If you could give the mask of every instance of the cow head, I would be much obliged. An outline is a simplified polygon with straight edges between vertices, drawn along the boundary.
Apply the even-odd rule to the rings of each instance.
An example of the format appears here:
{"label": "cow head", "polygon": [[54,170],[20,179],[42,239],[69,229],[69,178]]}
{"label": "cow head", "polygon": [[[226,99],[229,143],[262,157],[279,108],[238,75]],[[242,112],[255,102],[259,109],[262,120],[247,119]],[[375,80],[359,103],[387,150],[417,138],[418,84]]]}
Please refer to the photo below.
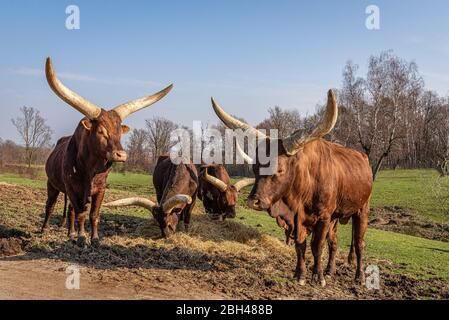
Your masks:
{"label": "cow head", "polygon": [[201,178],[205,181],[209,183],[213,186],[218,190],[218,198],[213,200],[217,201],[218,206],[221,212],[218,213],[222,214],[230,218],[234,218],[236,214],[235,211],[235,207],[237,203],[239,191],[243,188],[250,185],[254,184],[255,179],[243,179],[239,181],[234,184],[226,183],[218,178],[208,174],[208,167],[205,167]]}
{"label": "cow head", "polygon": [[335,95],[333,91],[329,89],[328,96],[328,101],[324,116],[320,123],[310,135],[304,137],[298,132],[293,133],[292,135],[284,139],[277,139],[277,150],[270,150],[271,144],[270,138],[261,132],[247,124],[234,118],[228,114],[212,99],[212,104],[215,112],[225,125],[232,129],[242,129],[252,134],[257,136],[259,143],[256,149],[257,156],[261,147],[267,154],[271,154],[271,158],[277,158],[277,167],[275,171],[268,175],[261,173],[261,168],[270,166],[263,164],[259,160],[258,156],[254,159],[245,154],[241,148],[237,145],[237,149],[247,161],[252,164],[255,177],[255,183],[248,198],[248,204],[252,209],[259,210],[268,210],[273,204],[286,195],[295,180],[304,178],[296,176],[301,173],[298,169],[303,148],[309,143],[321,138],[332,130],[335,125],[338,114],[338,110]]}
{"label": "cow head", "polygon": [[135,197],[118,200],[104,204],[105,207],[141,206],[151,211],[154,218],[157,222],[161,230],[162,237],[168,238],[171,235],[176,232],[176,228],[179,220],[179,215],[183,208],[192,202],[192,198],[188,195],[178,194],[168,199],[159,205],[148,199]]}
{"label": "cow head", "polygon": [[80,121],[79,127],[84,131],[81,143],[85,145],[91,155],[93,155],[99,159],[103,159],[105,163],[120,162],[126,161],[127,155],[122,146],[120,141],[122,134],[128,133],[129,129],[126,125],[122,125],[122,121],[131,114],[151,105],[164,97],[172,89],[172,85],[153,95],[149,96],[122,104],[108,111],[97,106],[64,86],[58,79],[50,58],[47,58],[46,65],[46,76],[48,83],[54,92],[63,100],[86,117]]}

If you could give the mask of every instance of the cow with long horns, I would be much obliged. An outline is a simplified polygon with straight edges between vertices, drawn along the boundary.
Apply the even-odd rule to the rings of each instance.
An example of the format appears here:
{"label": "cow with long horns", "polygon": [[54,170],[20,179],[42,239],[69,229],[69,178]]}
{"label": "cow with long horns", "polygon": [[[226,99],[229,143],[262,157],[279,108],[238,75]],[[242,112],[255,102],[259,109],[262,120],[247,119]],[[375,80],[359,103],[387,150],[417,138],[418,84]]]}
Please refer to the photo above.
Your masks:
{"label": "cow with long horns", "polygon": [[182,163],[178,164],[173,164],[169,156],[159,156],[153,175],[153,183],[155,187],[157,196],[157,203],[145,198],[136,197],[117,200],[103,205],[109,207],[138,206],[143,207],[151,211],[152,215],[159,225],[163,237],[168,237],[176,231],[178,223],[182,220],[186,231],[188,230],[192,211],[194,207],[197,194],[198,184],[198,176],[196,167],[191,162],[186,164]]}
{"label": "cow with long horns", "polygon": [[[249,157],[252,163],[256,181],[248,198],[248,205],[255,210],[267,210],[281,199],[295,215],[294,224],[294,237],[297,256],[296,276],[301,285],[305,285],[306,273],[305,261],[306,239],[308,233],[312,232],[312,251],[314,258],[313,279],[324,286],[326,282],[324,276],[321,260],[324,243],[327,237],[331,251],[326,272],[331,275],[335,272],[336,234],[337,220],[345,225],[352,217],[352,226],[353,242],[348,260],[352,260],[355,251],[357,261],[355,280],[364,283],[363,258],[365,244],[364,236],[368,225],[369,202],[372,190],[372,172],[366,155],[355,150],[321,139],[335,127],[338,111],[335,94],[330,89],[324,117],[315,130],[310,135],[303,137],[298,131],[284,139],[279,139],[272,145],[277,145],[277,150],[271,150],[270,138],[251,126],[229,115],[212,99],[213,108],[218,117],[231,129],[242,129],[258,138],[255,159]],[[259,149],[274,155],[277,162],[276,170],[270,174],[262,173],[267,166],[259,160]]]}
{"label": "cow with long horns", "polygon": [[126,125],[122,125],[122,121],[131,114],[149,106],[160,100],[172,89],[172,84],[156,94],[122,104],[108,111],[92,103],[66,87],[59,80],[55,72],[50,58],[46,60],[46,76],[48,83],[56,95],[85,116],[79,123],[73,135],[61,138],[50,155],[45,166],[48,179],[47,186],[48,196],[45,211],[45,218],[42,228],[42,232],[46,229],[60,191],[66,194],[70,202],[69,211],[69,237],[74,241],[76,236],[74,219],[77,218],[79,227],[78,234],[78,243],[83,246],[86,242],[85,223],[87,211],[87,204],[90,203],[91,243],[97,245],[99,241],[98,230],[98,225],[100,218],[100,207],[103,200],[106,186],[106,180],[114,162],[124,162],[128,158],[120,142],[121,136],[130,130]]}
{"label": "cow with long horns", "polygon": [[214,164],[212,165],[205,165],[201,167],[199,185],[198,198],[202,200],[206,211],[211,217],[223,220],[227,218],[234,218],[236,214],[235,209],[238,199],[238,195],[240,190],[245,187],[254,184],[255,179],[251,178],[245,178],[238,181],[234,184],[232,184],[228,173],[224,166],[220,164]]}

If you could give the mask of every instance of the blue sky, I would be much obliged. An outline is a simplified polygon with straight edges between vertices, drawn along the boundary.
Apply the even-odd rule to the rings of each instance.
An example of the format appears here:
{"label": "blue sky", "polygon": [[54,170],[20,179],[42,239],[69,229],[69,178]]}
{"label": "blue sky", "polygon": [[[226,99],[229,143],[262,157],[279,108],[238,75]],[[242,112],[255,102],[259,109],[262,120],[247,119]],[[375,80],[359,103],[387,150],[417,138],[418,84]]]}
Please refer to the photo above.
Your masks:
{"label": "blue sky", "polygon": [[[130,116],[125,122],[133,128],[144,127],[144,119],[154,116],[162,116],[190,127],[194,119],[216,124],[217,120],[210,105],[210,96],[214,96],[225,109],[254,123],[261,121],[267,114],[267,108],[276,105],[286,108],[297,109],[303,114],[312,113],[317,103],[323,102],[328,88],[340,86],[342,70],[348,59],[360,64],[363,73],[369,56],[390,49],[403,58],[416,61],[428,87],[445,96],[449,90],[449,2],[445,0],[333,1],[211,1],[49,1],[0,1],[0,137],[19,140],[10,119],[18,115],[18,109],[24,105],[37,107],[55,131],[54,138],[72,133],[81,116],[54,95],[46,83],[43,72],[46,57],[51,55],[56,70],[65,84],[98,105],[109,108],[129,100],[153,93],[171,83],[175,84],[173,91],[162,101],[150,108]],[[79,5],[81,15],[81,29],[68,31],[65,27],[66,7],[71,4]],[[371,31],[365,28],[365,7],[375,3],[380,9],[380,31]]]}

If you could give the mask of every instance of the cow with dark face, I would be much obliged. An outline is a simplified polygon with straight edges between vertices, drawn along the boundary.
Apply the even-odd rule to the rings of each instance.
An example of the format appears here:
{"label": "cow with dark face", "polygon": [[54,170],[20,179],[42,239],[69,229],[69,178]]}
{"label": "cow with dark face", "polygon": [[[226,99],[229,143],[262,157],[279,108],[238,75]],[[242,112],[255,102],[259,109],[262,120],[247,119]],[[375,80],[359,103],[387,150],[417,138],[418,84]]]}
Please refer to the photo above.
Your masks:
{"label": "cow with dark face", "polygon": [[182,220],[186,231],[188,230],[192,211],[194,207],[197,194],[198,184],[198,177],[196,167],[192,163],[184,164],[174,164],[168,156],[159,156],[153,175],[153,183],[156,190],[158,204],[148,199],[135,197],[123,199],[104,204],[108,207],[132,206],[132,205],[144,207],[151,211],[154,218],[159,225],[163,237],[168,237],[176,231],[178,223]]}
{"label": "cow with dark face", "polygon": [[92,244],[98,244],[99,239],[98,232],[98,225],[100,217],[100,207],[104,196],[106,185],[106,180],[113,163],[126,161],[127,155],[120,142],[121,136],[130,129],[121,123],[127,116],[160,100],[171,90],[172,85],[156,94],[120,105],[111,110],[107,111],[95,105],[64,86],[58,79],[49,57],[46,62],[46,77],[51,88],[60,98],[85,116],[78,125],[73,135],[61,138],[50,155],[46,163],[46,172],[48,177],[47,188],[48,196],[46,204],[45,219],[42,228],[42,232],[46,229],[60,191],[66,194],[69,200],[69,237],[74,241],[76,237],[75,226],[75,217],[77,218],[79,227],[78,234],[78,241],[80,245],[84,245],[86,240],[85,227],[87,204],[91,204],[90,209],[91,237]]}
{"label": "cow with dark face", "polygon": [[255,180],[250,178],[242,179],[234,184],[232,184],[229,176],[224,166],[220,164],[216,164],[212,165],[205,165],[201,167],[200,176],[200,180],[198,196],[203,202],[206,212],[214,219],[218,219],[223,220],[227,218],[234,218],[236,214],[235,209],[238,199],[238,195],[240,190],[245,187],[254,184]]}
{"label": "cow with dark face", "polygon": [[[331,131],[336,122],[338,111],[334,93],[329,91],[325,115],[322,121],[310,136],[302,137],[296,132],[286,139],[277,140],[277,150],[270,150],[270,138],[254,128],[230,116],[212,99],[213,108],[220,119],[231,129],[243,129],[258,137],[257,158],[252,160],[256,181],[248,199],[248,205],[255,210],[268,210],[281,199],[294,214],[294,237],[297,256],[296,275],[301,285],[305,284],[306,269],[305,264],[306,237],[308,233],[313,232],[312,251],[314,257],[313,278],[324,286],[325,281],[321,263],[322,249],[327,236],[331,252],[327,272],[331,275],[335,270],[336,232],[337,220],[345,225],[352,217],[353,239],[349,260],[353,258],[354,250],[357,258],[356,281],[364,282],[364,274],[362,260],[365,244],[364,237],[368,223],[369,201],[372,190],[372,172],[366,155],[352,149],[327,141],[321,138]],[[262,175],[261,169],[269,166],[259,161],[259,148],[273,155],[277,162],[277,169],[269,175]]]}

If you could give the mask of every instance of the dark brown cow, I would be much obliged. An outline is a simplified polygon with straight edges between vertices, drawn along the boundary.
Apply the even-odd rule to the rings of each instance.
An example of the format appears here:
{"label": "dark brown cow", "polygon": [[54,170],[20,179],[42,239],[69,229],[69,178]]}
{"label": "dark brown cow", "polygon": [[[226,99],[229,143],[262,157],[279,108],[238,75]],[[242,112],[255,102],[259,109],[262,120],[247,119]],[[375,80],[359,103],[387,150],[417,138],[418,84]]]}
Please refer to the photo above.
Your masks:
{"label": "dark brown cow", "polygon": [[158,159],[153,175],[153,183],[156,189],[158,205],[149,199],[136,197],[123,199],[107,203],[103,206],[112,207],[129,206],[134,205],[143,207],[149,209],[158,223],[163,237],[168,237],[175,232],[179,221],[183,220],[186,232],[190,222],[191,213],[194,207],[197,194],[198,184],[198,179],[196,167],[192,163],[186,164],[173,164],[168,156],[161,156]]}
{"label": "dark brown cow", "polygon": [[[248,200],[248,205],[255,210],[267,210],[277,201],[282,200],[295,215],[294,223],[295,227],[294,234],[297,257],[296,275],[301,285],[305,284],[306,269],[304,256],[306,248],[306,238],[308,233],[313,232],[312,243],[312,251],[314,258],[313,279],[325,286],[325,281],[321,263],[322,251],[326,236],[336,238],[337,219],[345,225],[352,216],[353,240],[349,260],[353,255],[354,250],[357,258],[356,280],[363,282],[364,276],[362,260],[365,244],[364,237],[368,221],[369,201],[372,190],[372,172],[366,155],[359,152],[322,139],[324,135],[331,131],[336,122],[338,111],[334,93],[330,90],[328,94],[328,101],[325,115],[323,120],[310,136],[302,137],[296,132],[286,139],[278,140],[277,150],[270,150],[269,138],[257,130],[225,113],[212,98],[214,109],[219,118],[231,129],[243,129],[259,137],[258,151],[262,146],[260,142],[267,146],[265,150],[273,152],[277,161],[276,171],[270,175],[261,175],[262,165],[258,157],[254,160],[253,169],[256,181]],[[330,253],[329,273],[333,273],[335,269],[335,251]]]}
{"label": "dark brown cow", "polygon": [[238,199],[238,195],[240,190],[245,187],[254,184],[255,179],[248,178],[242,179],[234,184],[232,184],[229,176],[224,166],[220,164],[215,164],[213,165],[205,165],[201,167],[200,175],[198,196],[203,202],[206,212],[214,218],[218,218],[221,220],[228,218],[234,218],[236,214],[235,209]]}
{"label": "dark brown cow", "polygon": [[172,85],[153,95],[123,104],[109,111],[104,110],[88,101],[64,86],[58,79],[49,57],[46,63],[46,75],[49,85],[60,98],[86,116],[81,120],[72,136],[61,138],[50,155],[46,163],[46,171],[48,178],[47,186],[48,198],[46,204],[45,220],[42,227],[42,232],[46,229],[60,191],[66,194],[70,202],[69,211],[70,222],[69,227],[69,236],[73,241],[76,236],[74,220],[76,215],[79,224],[78,241],[80,245],[84,245],[86,239],[84,226],[86,217],[87,204],[91,203],[90,211],[91,235],[92,244],[98,244],[98,225],[100,217],[100,208],[105,192],[107,178],[113,162],[123,162],[128,158],[120,142],[120,137],[130,129],[121,123],[127,116],[160,100],[171,90]]}

